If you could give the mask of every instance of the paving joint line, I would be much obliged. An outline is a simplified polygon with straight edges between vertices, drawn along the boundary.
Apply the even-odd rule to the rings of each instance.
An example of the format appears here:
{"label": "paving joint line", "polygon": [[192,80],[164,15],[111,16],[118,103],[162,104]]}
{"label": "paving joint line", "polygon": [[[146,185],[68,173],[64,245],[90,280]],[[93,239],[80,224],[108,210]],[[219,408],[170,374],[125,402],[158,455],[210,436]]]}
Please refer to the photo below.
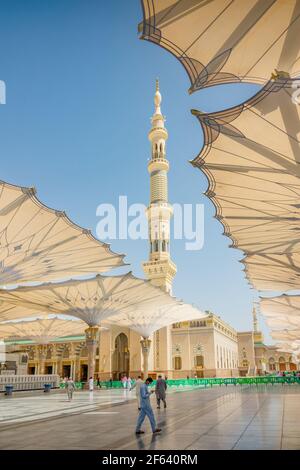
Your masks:
{"label": "paving joint line", "polygon": [[[225,402],[230,400],[230,397],[227,395],[232,395],[232,391],[227,392],[215,398],[208,400],[204,407],[196,413],[197,416],[205,415],[215,408],[215,401],[220,399]],[[182,421],[187,420],[191,417],[195,417],[195,410],[191,410],[191,412],[187,415],[185,411],[183,416],[179,418],[179,419],[175,417],[169,421],[172,421],[168,425],[163,428],[167,429],[174,424],[177,424]],[[118,445],[118,442],[114,444],[114,446],[110,449],[116,449],[120,450],[127,447],[133,443],[136,443],[136,438],[131,441],[121,446]],[[144,437],[152,435],[151,431],[144,433]],[[172,434],[176,432],[176,430],[169,433]]]}
{"label": "paving joint line", "polygon": [[235,450],[234,449],[238,443],[242,438],[245,433],[261,409],[264,405],[268,397],[265,397],[262,403],[258,408],[256,412],[245,428],[243,432],[241,434],[239,438],[236,442],[231,449],[231,450]]}

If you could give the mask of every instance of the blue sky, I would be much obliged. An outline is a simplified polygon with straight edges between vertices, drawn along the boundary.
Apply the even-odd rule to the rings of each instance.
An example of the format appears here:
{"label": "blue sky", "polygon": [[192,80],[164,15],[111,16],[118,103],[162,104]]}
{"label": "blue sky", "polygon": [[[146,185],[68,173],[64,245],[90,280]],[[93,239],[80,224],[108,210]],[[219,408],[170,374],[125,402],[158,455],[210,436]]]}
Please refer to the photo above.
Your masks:
{"label": "blue sky", "polygon": [[[147,204],[149,199],[149,180],[147,170],[147,160],[150,150],[147,134],[150,126],[156,77],[160,78],[160,86],[163,97],[162,109],[167,118],[166,124],[169,134],[167,153],[171,167],[169,175],[169,202],[205,204],[205,241],[203,249],[197,252],[184,250],[184,241],[172,241],[172,256],[178,267],[178,273],[174,282],[174,294],[188,302],[213,311],[239,330],[249,330],[252,324],[251,313],[255,291],[249,288],[242,271],[242,252],[228,248],[230,240],[222,235],[222,226],[214,217],[214,207],[203,194],[207,186],[205,177],[188,162],[198,154],[203,143],[200,125],[190,112],[191,108],[213,111],[237,104],[257,92],[255,85],[236,85],[214,88],[188,95],[189,82],[185,72],[176,59],[163,50],[138,38],[137,26],[142,17],[139,0],[106,2],[102,0],[0,0],[1,14],[0,42],[1,56],[0,79],[5,81],[7,89],[7,104],[0,107],[0,133],[1,179],[15,184],[36,187],[40,199],[49,206],[65,211],[77,223],[95,231],[97,223],[96,208],[101,202],[117,205],[119,195],[127,195],[129,204],[137,202]],[[135,274],[142,276],[141,262],[147,259],[148,247],[145,241],[117,240],[112,242],[112,250],[127,254],[126,262],[130,263]],[[260,318],[263,331],[267,331]]]}

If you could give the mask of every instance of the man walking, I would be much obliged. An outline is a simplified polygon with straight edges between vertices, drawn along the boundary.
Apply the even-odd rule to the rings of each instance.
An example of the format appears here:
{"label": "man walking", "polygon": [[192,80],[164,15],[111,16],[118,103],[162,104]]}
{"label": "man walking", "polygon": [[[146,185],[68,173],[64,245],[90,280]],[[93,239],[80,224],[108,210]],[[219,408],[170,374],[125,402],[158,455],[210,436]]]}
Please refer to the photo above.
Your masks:
{"label": "man walking", "polygon": [[66,383],[66,388],[67,392],[68,400],[71,401],[73,397],[73,393],[75,390],[75,385],[74,381],[70,378],[69,378]]}
{"label": "man walking", "polygon": [[167,385],[166,380],[163,379],[161,375],[159,375],[156,384],[155,392],[156,394],[157,404],[157,408],[160,409],[160,400],[162,400],[164,404],[164,408],[166,408],[167,407],[166,402],[166,393]]}
{"label": "man walking", "polygon": [[145,383],[141,385],[140,389],[141,405],[141,409],[138,417],[136,429],[136,435],[143,434],[145,432],[141,430],[141,426],[146,416],[148,417],[150,422],[153,434],[157,434],[157,433],[161,432],[161,429],[157,428],[155,419],[153,411],[151,405],[150,400],[150,396],[153,391],[148,391],[148,385],[152,383],[153,381],[151,377],[148,377],[145,382]]}
{"label": "man walking", "polygon": [[89,391],[92,392],[93,392],[94,388],[94,381],[93,377],[90,377],[89,380]]}

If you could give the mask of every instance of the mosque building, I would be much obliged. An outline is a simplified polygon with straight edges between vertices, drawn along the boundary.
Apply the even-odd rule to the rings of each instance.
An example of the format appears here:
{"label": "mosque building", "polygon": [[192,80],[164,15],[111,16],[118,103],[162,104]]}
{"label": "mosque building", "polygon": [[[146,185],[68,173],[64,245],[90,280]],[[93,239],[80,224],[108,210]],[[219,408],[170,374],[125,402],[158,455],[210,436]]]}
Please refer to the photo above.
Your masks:
{"label": "mosque building", "polygon": [[[254,308],[253,315],[253,331],[245,332],[238,332],[218,316],[208,311],[205,318],[173,324],[156,332],[151,339],[151,348],[149,358],[149,374],[155,379],[159,373],[171,378],[202,377],[225,377],[260,374],[282,370],[292,370],[300,368],[298,362],[290,353],[280,352],[273,346],[265,346],[262,333],[258,329],[257,316]],[[168,134],[161,108],[162,99],[157,80],[154,101],[155,109],[151,121],[151,128],[148,135],[151,146],[151,157],[148,163],[148,171],[150,175],[150,201],[147,211],[149,234],[149,259],[142,264],[145,275],[152,284],[172,294],[172,282],[176,274],[177,268],[171,258],[170,249],[170,220],[172,216],[172,207],[168,201],[168,179],[169,163],[167,158],[166,145]],[[73,336],[53,341],[49,344],[34,344],[29,340],[18,341],[18,348],[28,353],[27,373],[32,374],[58,374],[62,377],[70,376],[77,380],[87,380],[88,366],[88,353],[84,336]],[[106,328],[101,331],[96,353],[95,376],[103,380],[118,380],[124,374],[136,377],[141,374],[142,364],[140,336],[130,329],[103,322]],[[12,347],[7,341],[7,348],[16,348],[16,341]]]}

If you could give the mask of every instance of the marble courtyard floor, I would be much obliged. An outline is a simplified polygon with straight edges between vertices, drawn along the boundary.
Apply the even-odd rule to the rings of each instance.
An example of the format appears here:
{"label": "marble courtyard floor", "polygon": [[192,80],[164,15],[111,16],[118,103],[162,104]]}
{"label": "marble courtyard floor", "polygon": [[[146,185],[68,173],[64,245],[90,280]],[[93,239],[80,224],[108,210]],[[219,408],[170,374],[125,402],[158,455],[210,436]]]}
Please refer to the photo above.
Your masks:
{"label": "marble courtyard floor", "polygon": [[160,450],[178,449],[182,450],[223,449],[300,449],[300,385],[270,385],[268,386],[224,386],[211,389],[200,389],[168,393],[168,409],[156,410],[154,396],[152,402],[159,426],[163,429],[161,434],[153,437],[148,422],[144,424],[145,435],[136,437],[134,433],[137,414],[135,392],[126,392],[119,390],[105,390],[95,391],[92,395],[85,391],[76,392],[72,403],[67,402],[64,392],[45,394],[40,393],[17,395],[11,398],[0,395],[0,449],[146,449]]}

